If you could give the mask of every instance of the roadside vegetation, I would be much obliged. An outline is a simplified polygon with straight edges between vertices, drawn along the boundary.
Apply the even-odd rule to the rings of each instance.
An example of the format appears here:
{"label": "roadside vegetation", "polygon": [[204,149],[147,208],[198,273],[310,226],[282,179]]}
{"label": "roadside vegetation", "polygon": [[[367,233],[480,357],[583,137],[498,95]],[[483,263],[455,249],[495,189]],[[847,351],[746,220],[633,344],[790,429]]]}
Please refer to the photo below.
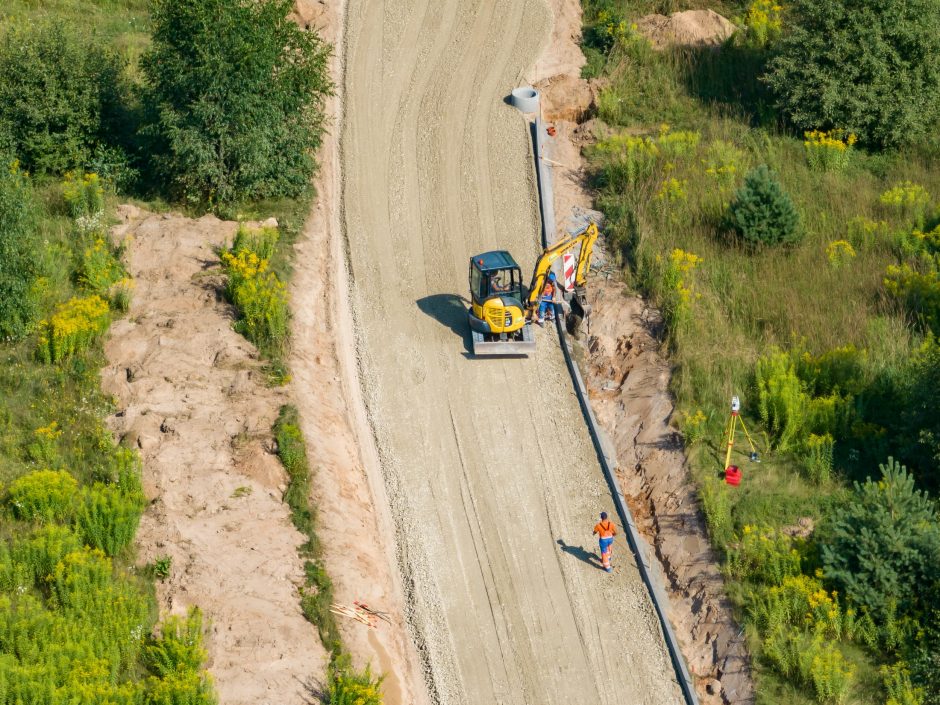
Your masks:
{"label": "roadside vegetation", "polygon": [[[940,10],[935,3],[874,0],[851,4],[831,1],[658,3],[639,0],[586,0],[584,42],[587,76],[602,78],[596,142],[587,149],[599,206],[608,217],[607,240],[621,259],[627,281],[650,296],[663,312],[681,426],[712,539],[722,558],[730,594],[748,634],[760,703],[876,703],[934,705],[940,702],[940,375],[940,145],[936,138],[940,98]],[[720,49],[673,48],[657,53],[637,31],[632,20],[652,12],[707,7],[735,20],[740,30]],[[756,433],[762,464],[734,456],[745,477],[737,489],[723,484],[724,434],[733,393],[742,397],[744,418]]]}
{"label": "roadside vegetation", "polygon": [[107,201],[101,182],[94,173],[67,179],[39,190],[14,160],[0,170],[0,254],[2,260],[0,324],[5,341],[0,352],[0,692],[0,704],[100,702],[161,704],[214,702],[212,686],[204,672],[199,612],[158,624],[151,583],[134,568],[133,538],[145,505],[138,457],[132,449],[116,446],[103,422],[112,405],[99,391],[99,371],[104,362],[100,341],[112,320],[124,311],[132,285],[107,237]]}
{"label": "roadside vegetation", "polygon": [[[114,410],[99,389],[103,339],[112,320],[129,310],[134,288],[108,235],[109,209],[118,199],[132,198],[158,208],[169,202],[197,215],[209,211],[240,220],[278,219],[279,227],[253,232],[243,229],[223,258],[237,327],[271,362],[272,382],[286,382],[288,304],[283,283],[290,274],[291,247],[308,209],[315,158],[325,125],[324,102],[332,89],[326,68],[331,49],[315,32],[304,32],[288,20],[291,0],[189,2],[185,0],[9,0],[0,12],[0,579],[0,704],[65,703],[201,704],[215,701],[202,646],[202,619],[198,611],[158,624],[152,581],[167,578],[174,567],[166,556],[143,570],[134,569],[133,539],[145,504],[136,452],[115,445],[103,419]],[[286,409],[275,430],[291,482],[285,499],[310,541],[304,548],[309,580],[302,607],[334,656],[327,696],[334,703],[380,703],[377,678],[352,669],[339,644],[329,579],[320,563],[309,499],[309,469],[294,410]]]}
{"label": "roadside vegetation", "polygon": [[331,609],[334,600],[332,582],[322,562],[321,547],[316,534],[316,509],[310,498],[311,471],[296,406],[287,405],[282,408],[274,429],[278,455],[289,476],[289,483],[283,499],[291,509],[294,526],[309,540],[301,547],[301,554],[305,561],[306,587],[302,592],[301,605],[304,615],[318,630],[322,643],[330,650],[331,660],[327,690],[323,695],[328,705],[382,705],[381,677],[376,678],[367,666],[362,672],[353,668],[349,654],[344,650],[335,616]]}

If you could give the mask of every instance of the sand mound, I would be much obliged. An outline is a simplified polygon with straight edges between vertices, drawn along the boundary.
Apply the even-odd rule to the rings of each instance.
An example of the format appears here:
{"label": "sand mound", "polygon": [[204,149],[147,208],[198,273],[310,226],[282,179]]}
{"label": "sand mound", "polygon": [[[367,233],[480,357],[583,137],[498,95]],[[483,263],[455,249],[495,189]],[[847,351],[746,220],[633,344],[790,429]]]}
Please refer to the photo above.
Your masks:
{"label": "sand mound", "polygon": [[735,25],[725,18],[712,10],[690,10],[674,13],[668,16],[656,14],[644,16],[636,21],[638,31],[650,41],[654,48],[661,49],[671,46],[710,47],[719,46],[731,36],[736,29]]}
{"label": "sand mound", "polygon": [[541,92],[542,109],[543,117],[550,121],[563,120],[580,123],[589,118],[596,111],[595,92],[588,81],[572,75],[560,75],[538,82],[535,87]]}

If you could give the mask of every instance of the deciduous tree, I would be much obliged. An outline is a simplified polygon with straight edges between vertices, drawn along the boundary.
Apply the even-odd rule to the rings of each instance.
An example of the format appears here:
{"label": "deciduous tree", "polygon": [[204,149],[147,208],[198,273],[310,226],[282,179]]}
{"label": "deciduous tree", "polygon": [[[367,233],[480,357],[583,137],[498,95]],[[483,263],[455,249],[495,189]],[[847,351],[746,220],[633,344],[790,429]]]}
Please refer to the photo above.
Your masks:
{"label": "deciduous tree", "polygon": [[146,100],[152,114],[149,131],[155,138],[156,168],[174,194],[192,202],[224,203],[298,194],[305,188],[315,168],[315,152],[320,144],[324,126],[324,101],[332,89],[326,68],[331,49],[315,32],[302,30],[287,17],[293,6],[289,0],[155,0],[152,6],[153,46],[141,62],[148,85]]}
{"label": "deciduous tree", "polygon": [[933,0],[795,0],[789,12],[791,24],[779,46],[779,54],[772,60],[765,78],[777,96],[777,106],[801,129],[843,129],[856,134],[862,141],[873,145],[890,146],[903,144],[922,138],[940,114],[940,4]]}

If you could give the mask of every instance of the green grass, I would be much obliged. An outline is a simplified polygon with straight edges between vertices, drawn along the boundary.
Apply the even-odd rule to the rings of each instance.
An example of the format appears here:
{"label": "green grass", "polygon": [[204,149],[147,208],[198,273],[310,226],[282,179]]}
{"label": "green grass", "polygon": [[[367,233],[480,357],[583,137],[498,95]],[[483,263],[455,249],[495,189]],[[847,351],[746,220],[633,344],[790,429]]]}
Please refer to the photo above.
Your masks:
{"label": "green grass", "polygon": [[137,60],[149,44],[149,0],[7,0],[0,14],[7,21],[33,21],[45,19],[60,20],[72,26],[91,32],[127,55],[132,65],[136,65]]}
{"label": "green grass", "polygon": [[300,421],[297,408],[286,404],[281,410],[274,427],[278,455],[289,476],[288,487],[284,495],[284,500],[290,508],[294,525],[308,540],[301,548],[301,554],[305,561],[306,587],[302,593],[301,606],[305,617],[318,628],[321,641],[331,652],[333,659],[340,657],[343,651],[335,616],[330,610],[333,600],[332,582],[322,563],[321,547],[316,534],[316,509],[310,497],[311,474],[304,439],[299,425]]}
{"label": "green grass", "polygon": [[[850,496],[848,480],[878,473],[870,454],[849,452],[852,440],[838,438],[835,477],[819,486],[808,480],[795,455],[769,451],[771,437],[760,425],[754,388],[754,362],[774,348],[806,350],[814,356],[849,344],[867,352],[866,373],[871,379],[903,369],[921,336],[906,314],[885,295],[883,280],[887,265],[899,263],[898,237],[919,224],[918,216],[881,205],[879,196],[901,181],[920,183],[933,197],[932,208],[940,205],[940,164],[936,145],[878,154],[852,148],[848,165],[841,173],[811,170],[802,138],[780,125],[759,77],[765,58],[761,51],[732,43],[718,51],[674,50],[657,53],[630,31],[613,51],[604,51],[602,35],[586,30],[587,75],[603,75],[608,82],[599,97],[598,117],[616,133],[650,138],[656,152],[650,163],[614,155],[616,148],[588,150],[598,205],[608,217],[607,239],[622,263],[625,281],[649,295],[665,312],[679,425],[700,409],[705,416],[702,441],[689,450],[694,480],[712,491],[708,517],[715,538],[733,542],[745,525],[779,528],[796,525],[801,517],[810,517],[817,525]],[[748,169],[763,163],[769,165],[801,212],[806,237],[795,247],[748,251],[727,235],[721,217]],[[749,633],[760,703],[779,705],[816,702],[793,679],[779,675],[761,657],[761,637],[749,622],[748,609],[760,592],[751,585],[729,578],[728,591]],[[764,458],[760,465],[747,461],[745,439],[739,434],[734,461],[744,469],[743,485],[733,490],[716,482],[724,466],[723,434],[732,394],[741,394],[745,418]],[[856,672],[850,700],[859,703],[884,702],[878,670],[882,656],[845,641],[839,647]],[[627,20],[664,9],[654,2],[593,0],[585,3],[587,24],[595,23],[602,10]],[[669,124],[668,134],[695,132],[698,142],[687,154],[668,153],[662,124]],[[836,240],[852,241],[857,255],[838,267],[831,264],[826,248]],[[733,174],[724,185],[706,171],[718,152],[732,155]],[[702,258],[685,272],[669,271],[670,254],[677,248]],[[728,17],[743,12],[738,3],[700,2],[669,8],[709,7]],[[887,223],[874,237],[865,237],[852,221],[860,218]],[[678,180],[677,198],[656,198],[670,178]],[[812,551],[804,557],[804,572],[816,568]],[[716,539],[716,547],[721,555],[728,545]]]}
{"label": "green grass", "polygon": [[316,626],[322,643],[330,650],[331,662],[328,677],[329,702],[338,705],[358,703],[365,705],[381,705],[382,699],[380,688],[383,676],[374,676],[368,666],[361,672],[352,667],[350,655],[344,649],[335,615],[331,610],[334,598],[332,581],[323,564],[321,546],[316,534],[316,509],[310,497],[311,472],[304,439],[301,430],[298,410],[292,405],[284,405],[273,428],[279,457],[288,474],[289,483],[283,499],[291,509],[293,524],[308,540],[299,550],[305,561],[306,586],[301,590],[301,608],[306,619]]}

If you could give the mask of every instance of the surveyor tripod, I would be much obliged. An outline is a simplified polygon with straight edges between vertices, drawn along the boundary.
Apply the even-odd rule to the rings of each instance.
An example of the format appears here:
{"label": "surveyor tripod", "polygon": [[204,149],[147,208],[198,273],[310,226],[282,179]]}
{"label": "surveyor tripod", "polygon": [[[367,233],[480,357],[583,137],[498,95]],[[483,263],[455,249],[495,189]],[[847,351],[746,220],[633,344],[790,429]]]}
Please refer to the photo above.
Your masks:
{"label": "surveyor tripod", "polygon": [[731,459],[735,437],[736,428],[739,425],[745,436],[750,448],[750,460],[754,462],[759,462],[759,457],[754,444],[743,420],[740,414],[740,402],[739,397],[733,396],[731,404],[731,415],[728,423],[726,435],[727,439],[727,451],[724,466],[726,470],[731,466]]}

